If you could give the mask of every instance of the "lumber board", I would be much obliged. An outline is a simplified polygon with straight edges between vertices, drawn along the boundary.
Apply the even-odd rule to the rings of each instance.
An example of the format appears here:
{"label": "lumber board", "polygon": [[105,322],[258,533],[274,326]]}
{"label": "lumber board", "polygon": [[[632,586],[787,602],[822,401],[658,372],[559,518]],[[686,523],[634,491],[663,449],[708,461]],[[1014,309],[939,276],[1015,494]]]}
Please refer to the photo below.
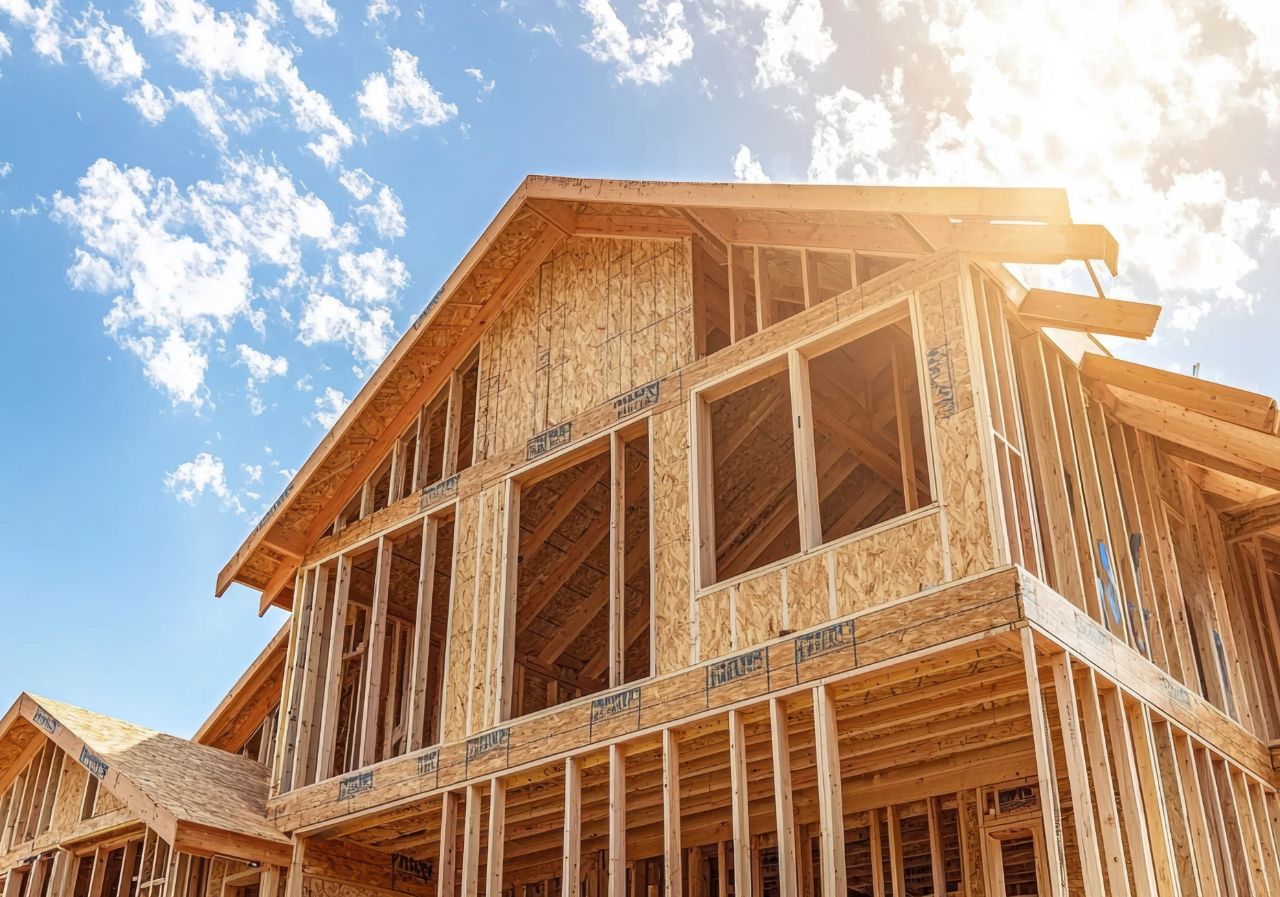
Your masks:
{"label": "lumber board", "polygon": [[1153,334],[1162,307],[1158,305],[1036,288],[1028,290],[1018,308],[1018,316],[1024,323],[1039,327],[1053,327],[1137,339],[1146,339]]}

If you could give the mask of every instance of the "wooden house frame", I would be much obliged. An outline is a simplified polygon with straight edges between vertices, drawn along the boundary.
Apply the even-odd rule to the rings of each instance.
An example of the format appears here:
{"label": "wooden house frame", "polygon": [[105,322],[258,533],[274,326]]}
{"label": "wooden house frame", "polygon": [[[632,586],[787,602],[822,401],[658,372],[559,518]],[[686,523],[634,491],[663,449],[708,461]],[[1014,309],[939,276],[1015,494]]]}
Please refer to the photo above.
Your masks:
{"label": "wooden house frame", "polygon": [[1144,339],[1154,331],[1158,305],[1026,288],[1006,264],[1118,265],[1118,244],[1102,226],[1072,223],[1063,191],[658,183],[527,177],[216,579],[218,594],[237,581],[291,612],[289,623],[200,734],[221,749],[251,749],[270,770],[265,815],[290,843],[286,897],[342,897],[409,892],[420,897],[789,897],[1046,894],[1257,897],[1280,892],[1280,797],[1273,746],[1280,737],[1280,421],[1272,398],[1111,358],[1097,335]]}

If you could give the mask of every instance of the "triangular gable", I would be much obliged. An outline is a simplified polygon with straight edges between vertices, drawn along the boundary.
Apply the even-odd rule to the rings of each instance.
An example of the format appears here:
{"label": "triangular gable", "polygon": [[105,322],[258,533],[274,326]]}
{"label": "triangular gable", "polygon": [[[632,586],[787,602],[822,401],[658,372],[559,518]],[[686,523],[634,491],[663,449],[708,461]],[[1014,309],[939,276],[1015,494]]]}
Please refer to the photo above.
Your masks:
{"label": "triangular gable", "polygon": [[[20,749],[25,754],[38,749],[43,735],[76,761],[138,819],[177,850],[201,853],[221,852],[245,858],[287,863],[290,854],[287,838],[267,821],[265,804],[268,790],[268,772],[254,761],[62,703],[22,693],[0,727],[0,738],[14,745],[15,760],[19,759],[16,747],[29,726],[33,737]],[[12,768],[0,766],[6,776]]]}

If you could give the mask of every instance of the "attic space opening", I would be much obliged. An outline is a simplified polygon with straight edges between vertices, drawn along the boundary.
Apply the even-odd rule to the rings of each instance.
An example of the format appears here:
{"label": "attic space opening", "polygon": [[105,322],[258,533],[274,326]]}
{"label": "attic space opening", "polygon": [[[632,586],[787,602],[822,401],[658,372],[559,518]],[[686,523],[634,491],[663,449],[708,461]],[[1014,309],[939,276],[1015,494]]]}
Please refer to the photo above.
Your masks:
{"label": "attic space opening", "polygon": [[649,488],[649,434],[645,423],[623,435],[615,433],[567,461],[552,461],[518,483],[518,546],[515,575],[514,615],[508,664],[512,718],[652,675]]}

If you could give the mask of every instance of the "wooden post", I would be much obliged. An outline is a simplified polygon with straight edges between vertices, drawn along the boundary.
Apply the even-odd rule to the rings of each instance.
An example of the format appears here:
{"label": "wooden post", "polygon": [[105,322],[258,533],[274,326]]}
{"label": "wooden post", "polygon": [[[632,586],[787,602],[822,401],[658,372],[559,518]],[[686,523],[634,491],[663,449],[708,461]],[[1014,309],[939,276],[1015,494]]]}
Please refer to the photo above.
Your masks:
{"label": "wooden post", "polygon": [[462,880],[462,897],[478,897],[479,887],[480,839],[482,819],[482,805],[483,787],[479,784],[469,784],[467,788],[464,832]]}
{"label": "wooden post", "polygon": [[[1060,727],[1071,795],[1079,858],[1086,897],[1106,897],[1090,784],[1078,710],[1070,654],[1065,652],[1053,660],[1052,664]],[[1109,779],[1105,787],[1110,788]]]}
{"label": "wooden post", "polygon": [[1113,779],[1109,753],[1106,741],[1095,672],[1087,668],[1080,693],[1082,710],[1081,723],[1093,780],[1096,785],[1094,793],[1097,803],[1099,825],[1104,847],[1109,893],[1113,897],[1130,897],[1130,888],[1115,792],[1111,785]]}
{"label": "wooden post", "polygon": [[927,803],[931,867],[933,894],[941,896],[947,894],[946,874],[940,818],[940,809],[938,799],[934,797],[929,797]]}
{"label": "wooden post", "polygon": [[609,746],[609,794],[608,817],[607,884],[608,897],[626,897],[626,795],[625,756],[620,744],[614,743]]}
{"label": "wooden post", "polygon": [[820,850],[822,895],[845,895],[847,889],[847,871],[845,863],[842,786],[834,701],[826,685],[817,685],[812,692],[813,700],[820,831]]}
{"label": "wooden post", "polygon": [[887,829],[891,879],[892,889],[894,896],[905,894],[905,873],[901,831],[900,811],[896,805],[890,805],[887,809]]}
{"label": "wooden post", "polygon": [[[910,512],[917,508],[916,472],[909,413],[905,403],[904,384],[905,371],[910,370],[901,360],[898,346],[895,342],[891,347],[892,384],[900,459],[901,477],[905,511]],[[907,385],[914,386],[912,381]]]}
{"label": "wooden post", "polygon": [[1102,707],[1105,714],[1121,804],[1123,812],[1128,850],[1137,897],[1154,897],[1159,892],[1151,846],[1151,830],[1146,819],[1146,805],[1141,792],[1142,787],[1137,770],[1137,763],[1128,729],[1128,721],[1122,706],[1123,698],[1118,689],[1113,687],[1101,694]]}
{"label": "wooden post", "polygon": [[394,545],[389,538],[383,536],[378,539],[366,658],[363,706],[360,710],[360,745],[358,766],[370,765],[379,759],[377,749],[377,732],[378,713],[382,695],[382,671],[386,640],[388,600],[392,559],[394,555]]}
{"label": "wooden post", "polygon": [[1052,739],[1044,704],[1038,670],[1034,638],[1029,627],[1020,631],[1039,786],[1047,872],[1049,897],[1067,897],[1067,874]]}
{"label": "wooden post", "polygon": [[[259,883],[259,897],[278,897],[280,882],[280,870],[278,866],[272,865],[263,865]],[[184,895],[171,894],[170,897],[184,897]]]}
{"label": "wooden post", "polygon": [[[284,897],[303,897],[304,892],[303,885],[306,844],[306,839],[295,835],[291,860],[285,882]],[[120,892],[120,897],[123,897],[124,892]]]}
{"label": "wooden post", "polygon": [[1213,894],[1217,889],[1218,875],[1216,859],[1209,835],[1210,829],[1195,763],[1193,747],[1186,736],[1173,735],[1173,747],[1186,804],[1188,828],[1195,855],[1198,885],[1202,893]]}
{"label": "wooden post", "polygon": [[561,897],[578,897],[579,891],[581,856],[581,760],[571,756],[565,759],[565,799],[561,883]]}
{"label": "wooden post", "polygon": [[503,873],[505,838],[505,812],[506,784],[504,778],[496,777],[491,780],[486,872],[486,897],[500,897],[503,890]]}
{"label": "wooden post", "polygon": [[822,543],[820,506],[815,449],[815,441],[808,361],[798,350],[791,350],[788,354],[789,384],[792,406],[793,441],[796,466],[796,481],[800,543],[802,550],[814,548]]}
{"label": "wooden post", "polygon": [[440,831],[438,847],[438,886],[437,897],[454,897],[457,884],[457,869],[456,842],[458,810],[462,797],[461,793],[451,791],[443,794],[442,799]]}
{"label": "wooden post", "polygon": [[869,846],[871,861],[871,874],[873,897],[885,897],[886,893],[885,885],[883,857],[884,849],[880,823],[880,809],[873,808],[868,812],[870,837]]}
{"label": "wooden post", "polygon": [[610,687],[620,686],[624,682],[625,632],[625,579],[626,575],[625,552],[626,509],[625,488],[625,444],[617,431],[610,434],[609,516],[608,569],[609,594],[607,603],[608,613],[608,642],[609,660],[606,680]]}
{"label": "wooden post", "polygon": [[734,855],[734,875],[735,897],[749,897],[753,894],[752,873],[752,848],[750,828],[749,801],[746,761],[746,739],[741,711],[730,710],[728,714],[729,760],[731,787],[731,812]]}
{"label": "wooden post", "polygon": [[777,833],[777,852],[779,897],[798,897],[798,883],[795,831],[795,821],[790,754],[790,742],[786,707],[780,699],[774,698],[769,701],[774,798]]}
{"label": "wooden post", "polygon": [[1181,891],[1177,873],[1177,866],[1168,814],[1164,802],[1164,796],[1150,723],[1144,707],[1140,703],[1124,706],[1121,715],[1128,720],[1123,725],[1128,731],[1133,744],[1135,769],[1138,777],[1140,795],[1145,807],[1155,868],[1158,894],[1162,897],[1180,897]]}
{"label": "wooden post", "polygon": [[337,576],[334,598],[326,636],[327,646],[327,660],[323,668],[323,687],[317,691],[320,697],[319,746],[316,767],[316,781],[328,778],[333,774],[333,756],[336,743],[337,720],[343,655],[343,642],[351,574],[351,558],[343,554],[337,560]]}
{"label": "wooden post", "polygon": [[425,746],[427,695],[430,668],[433,661],[430,640],[434,599],[435,563],[440,523],[437,517],[426,517],[423,526],[414,631],[414,640],[410,671],[409,705],[405,717],[407,729],[407,751],[411,752]]}
{"label": "wooden post", "polygon": [[107,861],[109,851],[104,846],[98,846],[94,852],[88,891],[88,897],[101,897],[103,891]]}
{"label": "wooden post", "polygon": [[[683,897],[683,888],[680,776],[679,747],[675,731],[669,728],[663,731],[662,741],[663,749],[663,802],[664,824],[664,863],[663,888],[664,897]],[[569,894],[564,897],[577,897]]]}

